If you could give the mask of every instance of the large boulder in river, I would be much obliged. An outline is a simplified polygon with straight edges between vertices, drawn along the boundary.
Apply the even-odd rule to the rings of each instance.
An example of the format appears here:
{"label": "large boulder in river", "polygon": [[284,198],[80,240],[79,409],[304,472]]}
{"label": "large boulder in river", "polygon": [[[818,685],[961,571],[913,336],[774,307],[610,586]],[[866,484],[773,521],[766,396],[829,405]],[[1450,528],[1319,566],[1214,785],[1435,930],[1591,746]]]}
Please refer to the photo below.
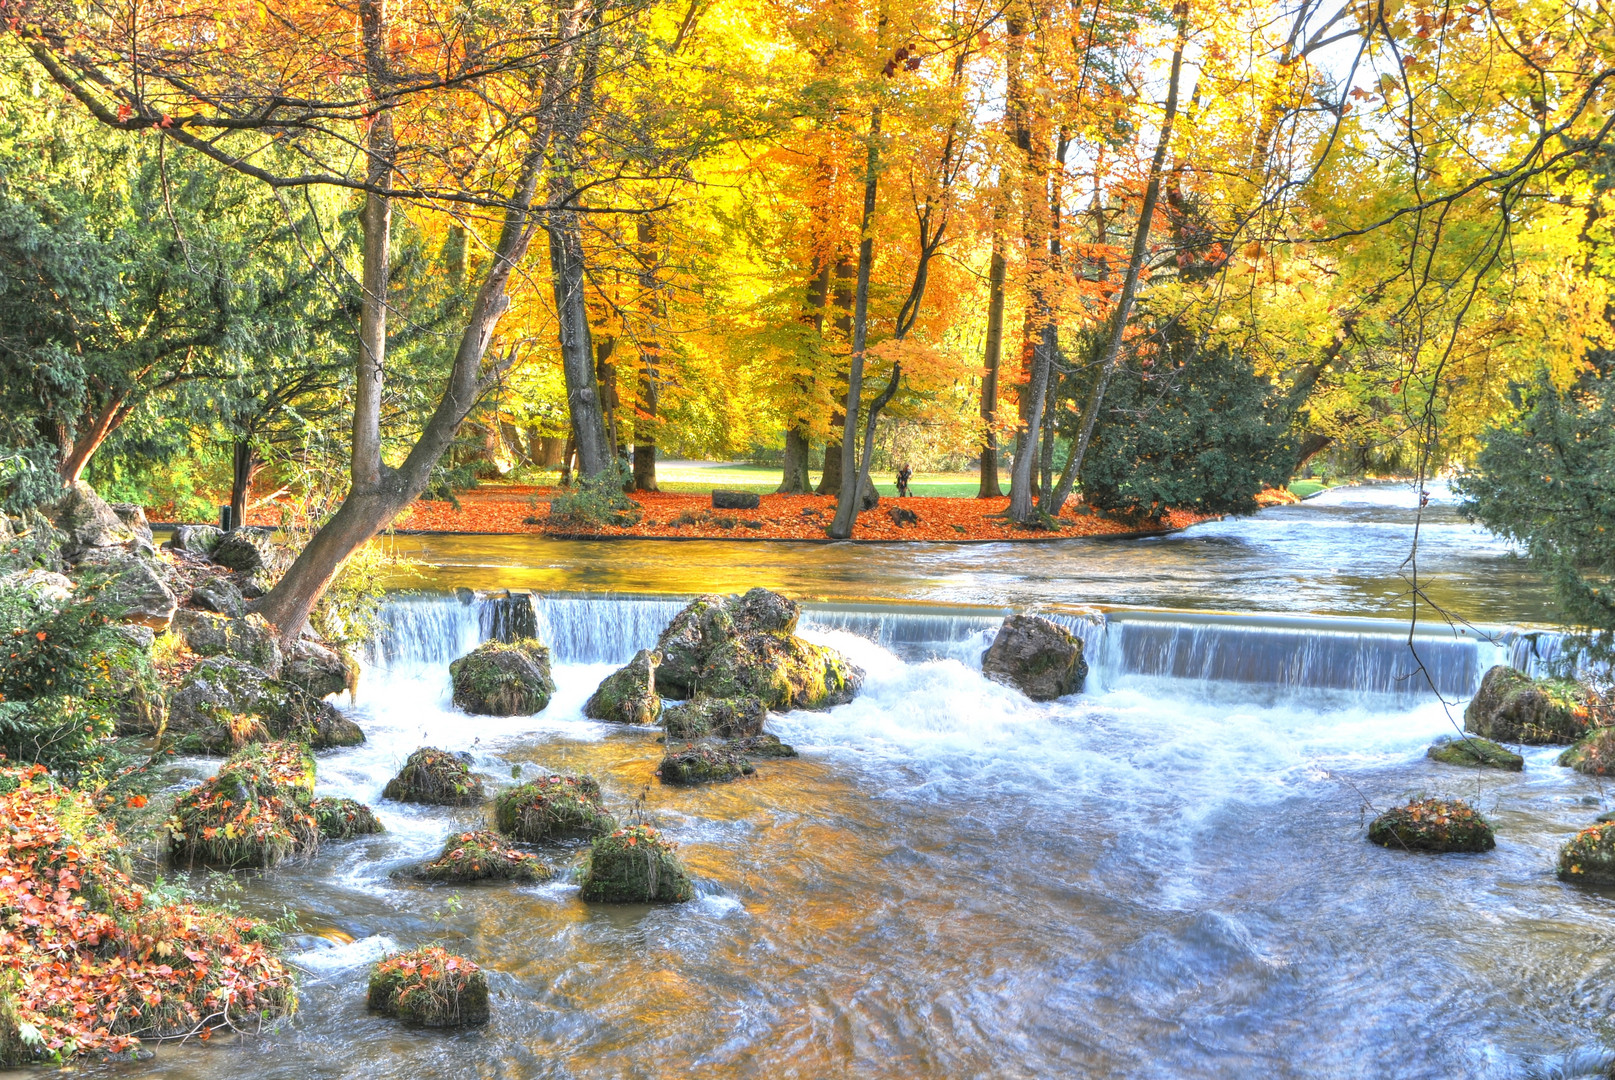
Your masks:
{"label": "large boulder in river", "polygon": [[1475,768],[1486,768],[1518,772],[1523,770],[1523,757],[1489,740],[1474,736],[1442,739],[1427,749],[1427,757],[1432,760],[1451,765]]}
{"label": "large boulder in river", "polygon": [[694,898],[694,889],[684,868],[674,853],[677,845],[666,839],[660,831],[649,825],[635,824],[618,829],[592,841],[580,896],[587,902],[627,903],[684,902]]}
{"label": "large boulder in river", "polygon": [[648,650],[640,650],[629,663],[606,678],[584,705],[584,714],[592,719],[642,725],[654,723],[661,712],[661,700],[655,689],[655,675],[658,657]]}
{"label": "large boulder in river", "polygon": [[1592,776],[1615,776],[1615,727],[1604,727],[1596,729],[1580,741],[1563,752],[1558,759],[1558,764]]}
{"label": "large boulder in river", "polygon": [[509,716],[534,714],[546,708],[555,690],[548,648],[536,639],[525,639],[509,643],[489,641],[450,664],[454,704],[467,712],[480,715]]}
{"label": "large boulder in river", "polygon": [[1369,825],[1368,840],[1389,848],[1436,852],[1482,852],[1496,847],[1492,827],[1481,814],[1464,801],[1426,798],[1390,810],[1380,815]]}
{"label": "large boulder in river", "polygon": [[321,748],[355,745],[365,740],[361,729],[326,703],[300,689],[275,680],[262,670],[240,660],[217,655],[193,667],[169,702],[168,733],[184,752],[225,753],[244,745],[268,739],[290,739]]}
{"label": "large boulder in river", "polygon": [[657,771],[662,781],[669,784],[687,786],[733,780],[756,772],[752,763],[737,751],[721,745],[688,744],[682,748],[669,747]]}
{"label": "large boulder in river", "polygon": [[734,698],[702,698],[670,707],[663,716],[662,723],[669,741],[688,741],[713,736],[726,739],[737,739],[760,735],[768,712],[760,699],[753,697]]}
{"label": "large boulder in river", "polygon": [[136,535],[97,494],[89,484],[81,480],[76,482],[56,501],[42,508],[46,516],[65,536],[62,545],[62,557],[74,562],[90,549],[124,547],[135,542]]}
{"label": "large boulder in river", "polygon": [[382,797],[395,801],[437,805],[467,806],[482,803],[485,797],[482,779],[469,769],[469,755],[448,753],[433,747],[423,747],[412,753],[401,770],[385,787]]}
{"label": "large boulder in river", "polygon": [[311,805],[316,766],[306,746],[285,740],[252,746],[229,757],[215,776],[177,799],[169,824],[171,857],[174,861],[226,867],[272,867],[294,857],[312,854],[320,844],[320,829]]}
{"label": "large boulder in river", "polygon": [[274,631],[261,615],[253,614],[235,618],[208,612],[186,609],[176,613],[173,622],[173,632],[181,636],[190,650],[202,657],[229,656],[252,665],[273,678],[281,674],[283,655]]}
{"label": "large boulder in river", "polygon": [[1047,701],[1080,691],[1087,673],[1087,665],[1083,658],[1083,642],[1063,627],[1045,618],[1028,615],[1013,615],[1005,619],[994,640],[983,656],[982,671],[989,679],[1017,688],[1032,700]]}
{"label": "large boulder in river", "polygon": [[1594,727],[1594,711],[1603,705],[1591,690],[1573,681],[1535,679],[1516,669],[1500,665],[1492,668],[1485,674],[1480,688],[1465,710],[1465,730],[1499,742],[1532,745],[1567,744],[1577,742]]}
{"label": "large boulder in river", "polygon": [[835,650],[807,643],[793,634],[800,611],[794,601],[759,587],[741,596],[703,596],[692,602],[675,617],[658,641],[657,652],[663,659],[656,673],[656,688],[661,695],[679,700],[697,697],[755,697],[767,708],[826,708],[850,701],[862,684],[863,672]]}

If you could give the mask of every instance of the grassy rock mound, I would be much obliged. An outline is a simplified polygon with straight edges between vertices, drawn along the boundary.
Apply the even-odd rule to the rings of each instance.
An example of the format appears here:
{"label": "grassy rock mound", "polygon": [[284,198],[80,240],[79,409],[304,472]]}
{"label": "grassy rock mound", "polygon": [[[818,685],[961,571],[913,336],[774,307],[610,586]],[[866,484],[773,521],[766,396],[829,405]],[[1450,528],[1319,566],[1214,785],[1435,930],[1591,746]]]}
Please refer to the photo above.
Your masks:
{"label": "grassy rock mound", "polygon": [[592,778],[561,775],[550,775],[506,791],[499,796],[495,805],[496,824],[500,831],[524,842],[537,843],[569,838],[590,838],[615,830],[618,822],[603,808],[599,786]]}
{"label": "grassy rock mound", "polygon": [[1615,775],[1615,728],[1606,727],[1597,729],[1561,754],[1558,760],[1558,764],[1588,775],[1599,776]]}
{"label": "grassy rock mound", "polygon": [[658,776],[666,783],[684,786],[732,780],[756,772],[750,761],[731,749],[698,744],[690,744],[676,750],[671,748],[658,767]]}
{"label": "grassy rock mound", "polygon": [[486,976],[476,964],[435,945],[397,954],[379,962],[371,969],[366,1003],[370,1009],[401,1020],[430,1027],[444,1027],[485,1024],[490,1018],[489,995]]}
{"label": "grassy rock mound", "polygon": [[451,835],[445,843],[439,857],[414,869],[410,875],[418,880],[449,884],[462,884],[486,881],[534,882],[548,880],[554,872],[536,856],[510,847],[499,834],[488,829]]}
{"label": "grassy rock mound", "polygon": [[1602,704],[1589,689],[1573,681],[1559,680],[1537,680],[1516,669],[1500,665],[1487,671],[1480,688],[1465,710],[1465,730],[1499,742],[1532,745],[1571,744],[1583,738],[1594,725],[1593,714]]}
{"label": "grassy rock mound", "polygon": [[204,905],[160,902],[119,870],[125,842],[91,804],[50,779],[40,766],[23,769],[0,768],[0,913],[0,970],[8,974],[0,1001],[0,1067],[61,1062],[80,1056],[128,1053],[144,1038],[163,1038],[227,1023],[246,1029],[270,1023],[293,1012],[295,996],[292,976],[270,950],[275,934],[261,923]]}
{"label": "grassy rock mound", "polygon": [[1558,862],[1558,875],[1561,880],[1600,885],[1615,885],[1615,822],[1607,822],[1594,825],[1582,830],[1561,849]]}
{"label": "grassy rock mound", "polygon": [[327,840],[341,840],[384,832],[384,828],[370,807],[351,799],[341,798],[316,798],[311,801],[310,808],[315,817],[321,838]]}
{"label": "grassy rock mound", "polygon": [[1049,701],[1080,691],[1085,680],[1088,666],[1083,658],[1083,642],[1064,627],[1039,616],[1013,615],[1006,618],[982,660],[982,672],[991,680],[1017,688],[1034,701]]}
{"label": "grassy rock mound", "polygon": [[364,741],[364,731],[330,705],[300,688],[269,677],[263,670],[241,660],[217,655],[195,666],[169,700],[168,731],[178,749],[190,753],[224,754],[255,741],[276,739],[306,742],[316,748],[356,745]]}
{"label": "grassy rock mound", "polygon": [[555,691],[548,648],[535,639],[524,639],[510,643],[490,641],[450,664],[454,704],[472,714],[502,716],[528,715],[544,710]]}
{"label": "grassy rock mound", "polygon": [[1432,745],[1427,751],[1428,758],[1445,764],[1476,768],[1487,768],[1518,772],[1523,770],[1523,757],[1489,740],[1477,737],[1443,739]]}
{"label": "grassy rock mound", "polygon": [[313,853],[320,844],[320,829],[311,806],[315,772],[314,761],[306,746],[288,741],[256,744],[227,759],[216,775],[178,799],[169,822],[171,858],[177,863],[196,863],[225,867],[272,867],[294,857]]}
{"label": "grassy rock mound", "polygon": [[1372,822],[1368,831],[1368,840],[1386,847],[1437,852],[1480,852],[1495,848],[1493,829],[1480,813],[1461,800],[1427,798],[1384,812]]}
{"label": "grassy rock mound", "polygon": [[394,801],[441,805],[473,805],[484,802],[483,780],[469,770],[469,756],[457,756],[435,748],[425,747],[412,753],[399,773],[385,787],[383,797]]}
{"label": "grassy rock mound", "polygon": [[675,852],[677,845],[664,837],[660,831],[648,825],[638,824],[621,828],[592,842],[580,894],[585,901],[615,903],[684,902],[693,898],[693,887]]}
{"label": "grassy rock mound", "polygon": [[655,723],[663,705],[655,687],[655,673],[659,657],[648,650],[640,650],[629,663],[606,678],[584,705],[584,714],[592,719],[641,725]]}
{"label": "grassy rock mound", "polygon": [[730,740],[726,746],[731,751],[749,758],[790,758],[799,756],[797,751],[791,746],[782,742],[777,735],[763,733],[743,738]]}
{"label": "grassy rock mound", "polygon": [[750,697],[732,698],[701,698],[670,707],[663,716],[663,726],[670,741],[688,741],[710,736],[728,739],[749,737],[760,733],[768,711],[759,698]]}

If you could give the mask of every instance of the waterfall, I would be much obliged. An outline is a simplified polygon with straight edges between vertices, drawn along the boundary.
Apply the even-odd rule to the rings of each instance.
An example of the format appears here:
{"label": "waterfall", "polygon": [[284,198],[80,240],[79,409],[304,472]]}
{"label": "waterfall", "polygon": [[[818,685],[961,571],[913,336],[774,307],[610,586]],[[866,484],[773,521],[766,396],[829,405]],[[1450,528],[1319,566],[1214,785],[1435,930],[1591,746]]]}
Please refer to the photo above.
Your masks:
{"label": "waterfall", "polygon": [[[1233,684],[1293,691],[1341,691],[1353,694],[1423,697],[1433,688],[1448,699],[1470,696],[1491,664],[1512,663],[1536,674],[1546,674],[1561,660],[1562,634],[1501,628],[1495,632],[1431,625],[1409,639],[1405,623],[1378,619],[1160,611],[1105,611],[1071,608],[1044,612],[1084,641],[1091,688],[1107,688],[1127,679],[1167,679],[1202,684]],[[463,590],[451,595],[400,595],[383,607],[382,630],[366,658],[371,665],[444,665],[486,640],[536,636],[550,647],[556,663],[626,663],[638,649],[653,647],[659,633],[688,600],[677,596],[570,593],[475,593]],[[850,633],[872,641],[907,660],[951,659],[975,668],[1008,609],[907,603],[803,603],[801,631]]]}

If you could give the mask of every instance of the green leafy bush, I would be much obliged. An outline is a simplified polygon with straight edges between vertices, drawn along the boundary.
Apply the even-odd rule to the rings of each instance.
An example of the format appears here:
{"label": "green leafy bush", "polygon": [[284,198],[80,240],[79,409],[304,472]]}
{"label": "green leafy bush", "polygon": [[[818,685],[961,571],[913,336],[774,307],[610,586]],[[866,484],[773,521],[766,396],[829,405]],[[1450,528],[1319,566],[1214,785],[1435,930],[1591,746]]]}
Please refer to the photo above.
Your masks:
{"label": "green leafy bush", "polygon": [[637,524],[641,518],[640,506],[627,496],[624,489],[631,483],[631,474],[625,462],[617,461],[611,469],[596,477],[580,479],[570,491],[551,500],[550,516],[553,524],[580,529],[591,529],[609,525],[626,526]]}

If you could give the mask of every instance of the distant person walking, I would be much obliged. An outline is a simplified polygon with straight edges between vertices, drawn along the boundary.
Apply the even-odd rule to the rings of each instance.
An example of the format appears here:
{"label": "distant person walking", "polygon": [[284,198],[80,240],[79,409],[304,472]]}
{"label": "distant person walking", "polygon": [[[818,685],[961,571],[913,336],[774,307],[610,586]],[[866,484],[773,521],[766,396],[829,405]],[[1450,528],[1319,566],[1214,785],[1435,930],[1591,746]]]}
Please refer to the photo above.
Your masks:
{"label": "distant person walking", "polygon": [[906,497],[910,496],[909,485],[912,474],[912,468],[905,462],[899,469],[896,476],[897,493],[899,497]]}

